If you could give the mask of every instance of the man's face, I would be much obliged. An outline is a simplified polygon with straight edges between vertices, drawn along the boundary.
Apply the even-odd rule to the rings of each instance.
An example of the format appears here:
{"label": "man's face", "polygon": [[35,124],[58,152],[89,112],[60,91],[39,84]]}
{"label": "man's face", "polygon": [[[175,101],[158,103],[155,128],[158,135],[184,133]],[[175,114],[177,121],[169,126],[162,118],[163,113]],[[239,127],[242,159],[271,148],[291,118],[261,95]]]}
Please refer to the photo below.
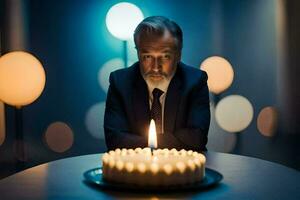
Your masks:
{"label": "man's face", "polygon": [[139,62],[140,60],[140,69],[141,73],[145,79],[150,81],[154,83],[158,83],[164,80],[168,80],[172,77],[176,70],[177,64],[180,60],[181,56],[180,49],[179,51],[176,39],[169,33],[167,32],[162,36],[154,36],[140,37],[137,47]]}

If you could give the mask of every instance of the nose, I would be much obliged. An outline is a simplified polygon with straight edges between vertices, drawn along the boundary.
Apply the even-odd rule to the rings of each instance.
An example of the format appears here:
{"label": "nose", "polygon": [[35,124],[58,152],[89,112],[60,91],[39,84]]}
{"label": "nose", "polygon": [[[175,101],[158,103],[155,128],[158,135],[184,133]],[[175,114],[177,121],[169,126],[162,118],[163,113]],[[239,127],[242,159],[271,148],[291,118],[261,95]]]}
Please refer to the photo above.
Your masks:
{"label": "nose", "polygon": [[154,61],[153,65],[152,70],[156,72],[159,72],[161,68],[161,62],[159,57],[156,57],[154,60]]}

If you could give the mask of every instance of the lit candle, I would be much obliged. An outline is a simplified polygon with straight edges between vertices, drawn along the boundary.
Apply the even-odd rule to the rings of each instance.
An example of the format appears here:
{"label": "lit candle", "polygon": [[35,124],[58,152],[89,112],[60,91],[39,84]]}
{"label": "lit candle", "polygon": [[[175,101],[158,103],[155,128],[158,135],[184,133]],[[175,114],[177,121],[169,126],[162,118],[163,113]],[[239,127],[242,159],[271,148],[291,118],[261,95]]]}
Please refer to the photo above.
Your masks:
{"label": "lit candle", "polygon": [[151,151],[156,148],[157,148],[157,140],[156,129],[154,120],[152,119],[150,123],[150,125],[148,135],[148,146],[150,147]]}

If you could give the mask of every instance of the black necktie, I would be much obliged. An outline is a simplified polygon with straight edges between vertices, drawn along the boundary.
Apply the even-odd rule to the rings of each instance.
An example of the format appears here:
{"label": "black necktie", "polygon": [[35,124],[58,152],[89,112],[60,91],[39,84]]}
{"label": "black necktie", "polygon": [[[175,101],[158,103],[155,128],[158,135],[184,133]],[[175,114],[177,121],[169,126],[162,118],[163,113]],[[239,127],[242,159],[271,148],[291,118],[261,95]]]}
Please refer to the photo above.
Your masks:
{"label": "black necktie", "polygon": [[162,133],[162,109],[160,101],[160,97],[164,92],[157,88],[155,88],[152,92],[153,96],[153,100],[151,110],[151,119],[154,119],[156,127],[157,134],[158,133]]}

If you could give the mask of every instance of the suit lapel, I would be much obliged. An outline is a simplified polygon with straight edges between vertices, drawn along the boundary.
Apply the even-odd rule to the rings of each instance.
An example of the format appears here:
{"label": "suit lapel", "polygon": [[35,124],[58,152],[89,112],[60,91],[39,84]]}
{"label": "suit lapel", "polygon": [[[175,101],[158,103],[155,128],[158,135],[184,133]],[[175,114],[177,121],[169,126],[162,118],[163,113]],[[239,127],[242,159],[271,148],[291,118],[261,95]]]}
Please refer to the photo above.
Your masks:
{"label": "suit lapel", "polygon": [[138,133],[142,135],[147,135],[150,122],[150,118],[149,97],[148,89],[146,83],[140,73],[139,69],[139,65],[137,63],[136,70],[136,80],[134,84],[134,88],[132,96],[133,107],[137,128]]}
{"label": "suit lapel", "polygon": [[165,101],[164,120],[164,131],[167,132],[172,133],[174,130],[176,121],[176,117],[181,97],[181,69],[180,64],[179,64],[175,74],[171,81],[167,92]]}

